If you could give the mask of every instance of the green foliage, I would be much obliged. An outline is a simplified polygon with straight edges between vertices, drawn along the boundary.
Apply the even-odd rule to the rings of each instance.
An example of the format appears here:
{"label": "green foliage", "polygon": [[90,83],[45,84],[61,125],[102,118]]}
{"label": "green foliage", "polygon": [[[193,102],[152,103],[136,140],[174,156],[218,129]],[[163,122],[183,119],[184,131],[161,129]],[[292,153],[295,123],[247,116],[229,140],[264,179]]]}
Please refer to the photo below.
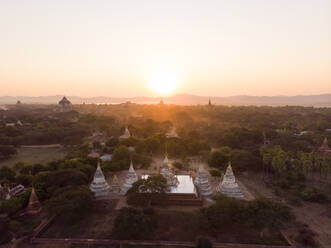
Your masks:
{"label": "green foliage", "polygon": [[210,175],[214,177],[221,177],[222,176],[222,172],[220,170],[216,169],[212,169],[210,170],[209,171]]}
{"label": "green foliage", "polygon": [[47,172],[40,172],[35,176],[33,184],[36,190],[38,197],[42,200],[50,198],[55,191],[62,187],[74,185],[78,186],[79,185],[86,185],[89,181],[87,176],[82,172],[78,170],[74,169],[63,169],[55,171]]}
{"label": "green foliage", "polygon": [[306,188],[305,190],[301,192],[301,198],[306,201],[321,203],[325,203],[328,202],[328,198],[327,195],[322,192],[321,192],[314,188]]}
{"label": "green foliage", "polygon": [[157,221],[153,211],[145,211],[137,209],[125,207],[121,209],[119,213],[114,222],[112,233],[116,239],[126,239],[128,240],[133,239],[143,239],[150,238],[157,226]]}
{"label": "green foliage", "polygon": [[127,193],[127,202],[129,205],[140,206],[149,206],[153,200],[160,203],[165,202],[166,198],[167,183],[165,178],[161,175],[152,175],[145,179],[141,179],[134,183],[132,187]]}
{"label": "green foliage", "polygon": [[239,225],[244,225],[254,229],[261,230],[265,228],[276,229],[280,228],[283,223],[291,221],[294,218],[288,207],[282,204],[265,199],[259,199],[248,202],[242,201],[236,199],[224,197],[220,197],[216,199],[216,204],[213,205],[207,208],[203,208],[200,210],[202,219],[202,225],[208,229],[217,230],[235,223]]}
{"label": "green foliage", "polygon": [[82,218],[89,214],[92,208],[93,204],[93,196],[90,190],[85,186],[68,186],[59,189],[55,192],[51,199],[46,202],[46,209],[50,215],[56,214],[61,220],[68,223],[77,221]]}
{"label": "green foliage", "polygon": [[14,170],[6,166],[2,166],[0,169],[0,181],[6,180],[10,182],[14,181],[15,176],[16,174]]}
{"label": "green foliage", "polygon": [[4,200],[0,202],[0,212],[4,212],[10,215],[11,214],[13,214],[24,208],[27,204],[29,199],[30,193],[30,191],[28,190],[22,195],[17,197],[13,197],[7,200]]}

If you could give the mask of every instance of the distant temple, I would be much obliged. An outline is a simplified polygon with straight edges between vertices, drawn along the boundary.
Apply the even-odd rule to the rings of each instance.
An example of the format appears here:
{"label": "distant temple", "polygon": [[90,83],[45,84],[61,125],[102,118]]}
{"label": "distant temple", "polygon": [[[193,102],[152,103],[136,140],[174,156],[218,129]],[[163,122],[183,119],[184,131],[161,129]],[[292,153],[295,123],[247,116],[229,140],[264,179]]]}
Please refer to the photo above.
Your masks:
{"label": "distant temple", "polygon": [[230,161],[227,168],[227,169],[222,181],[216,189],[216,191],[229,197],[231,197],[239,199],[244,199],[245,197],[236,181],[232,168]]}
{"label": "distant temple", "polygon": [[318,149],[318,152],[324,155],[331,155],[331,150],[328,144],[328,141],[326,137],[325,137],[322,144]]}
{"label": "distant temple", "polygon": [[35,192],[34,186],[31,192],[29,200],[28,205],[26,208],[25,213],[29,215],[34,215],[40,213],[42,209],[42,206]]}
{"label": "distant temple", "polygon": [[130,188],[132,187],[133,183],[137,182],[138,180],[137,174],[136,173],[133,167],[133,164],[131,160],[129,171],[128,171],[124,185],[123,185],[120,193],[121,195],[125,195]]}
{"label": "distant temple", "polygon": [[71,110],[71,103],[65,96],[61,99],[63,100],[60,100],[58,104],[60,105],[62,113],[63,112]]}
{"label": "distant temple", "polygon": [[172,173],[171,168],[169,166],[169,162],[168,157],[166,152],[163,162],[160,173],[167,181],[167,185],[170,186],[176,186],[178,184],[178,180],[176,176]]}
{"label": "distant temple", "polygon": [[203,165],[200,165],[197,175],[194,181],[195,184],[199,191],[200,196],[203,197],[210,197],[213,193],[211,186],[209,182],[208,176],[208,172],[204,169]]}
{"label": "distant temple", "polygon": [[90,190],[94,193],[94,195],[96,198],[108,196],[110,191],[110,187],[106,181],[103,173],[100,166],[100,162],[98,162],[97,168],[92,182],[90,186]]}
{"label": "distant temple", "polygon": [[126,139],[131,137],[130,131],[129,131],[128,127],[126,127],[124,132],[125,133],[118,138],[122,139]]}
{"label": "distant temple", "polygon": [[164,102],[162,98],[159,103],[159,105],[164,105]]}
{"label": "distant temple", "polygon": [[209,97],[208,106],[212,106],[211,99]]}
{"label": "distant temple", "polygon": [[166,134],[166,137],[169,138],[174,138],[178,137],[177,130],[176,132],[176,127],[174,126],[172,126]]}

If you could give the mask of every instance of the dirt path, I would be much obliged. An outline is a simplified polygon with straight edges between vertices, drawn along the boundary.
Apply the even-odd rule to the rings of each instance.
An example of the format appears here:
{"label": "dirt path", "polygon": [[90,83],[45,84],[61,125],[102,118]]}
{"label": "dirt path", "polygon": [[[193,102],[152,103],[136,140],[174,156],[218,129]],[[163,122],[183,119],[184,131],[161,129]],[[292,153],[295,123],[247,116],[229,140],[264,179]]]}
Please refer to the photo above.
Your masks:
{"label": "dirt path", "polygon": [[312,230],[317,234],[316,239],[322,246],[327,248],[331,247],[331,218],[328,217],[326,213],[327,209],[324,205],[311,203],[306,203],[300,207],[293,207],[293,211],[298,220],[309,226],[308,227]]}

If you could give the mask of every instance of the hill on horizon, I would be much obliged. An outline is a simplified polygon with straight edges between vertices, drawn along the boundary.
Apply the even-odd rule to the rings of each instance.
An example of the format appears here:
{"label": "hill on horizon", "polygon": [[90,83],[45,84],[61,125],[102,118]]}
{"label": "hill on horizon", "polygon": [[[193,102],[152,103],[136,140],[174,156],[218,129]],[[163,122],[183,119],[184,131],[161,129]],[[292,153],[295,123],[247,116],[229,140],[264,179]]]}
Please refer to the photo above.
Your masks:
{"label": "hill on horizon", "polygon": [[[157,103],[162,99],[167,104],[190,105],[203,105],[208,104],[209,98],[214,105],[249,105],[264,106],[262,105],[271,106],[286,106],[284,105],[296,106],[331,107],[331,94],[306,95],[286,96],[257,96],[241,95],[224,97],[202,96],[187,94],[177,94],[172,96],[160,98],[161,97],[106,97],[102,96],[92,97],[68,96],[66,97],[74,104],[91,103],[98,104],[102,104],[106,103],[111,104],[117,104],[131,101],[129,102],[140,104],[153,104]],[[57,104],[59,100],[64,96],[62,95],[55,95],[53,96],[38,96],[34,97],[26,96],[0,96],[0,104],[15,104],[18,100],[27,104]]]}

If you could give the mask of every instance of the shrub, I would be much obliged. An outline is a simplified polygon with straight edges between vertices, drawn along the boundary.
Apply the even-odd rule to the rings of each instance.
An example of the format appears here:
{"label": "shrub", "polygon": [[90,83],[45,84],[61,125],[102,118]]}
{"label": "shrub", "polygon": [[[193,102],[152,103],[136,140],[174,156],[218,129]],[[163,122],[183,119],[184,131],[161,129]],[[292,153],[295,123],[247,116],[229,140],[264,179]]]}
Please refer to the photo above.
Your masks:
{"label": "shrub", "polygon": [[302,199],[306,201],[321,203],[324,203],[328,201],[328,197],[322,192],[318,192],[315,188],[306,188],[301,194]]}

